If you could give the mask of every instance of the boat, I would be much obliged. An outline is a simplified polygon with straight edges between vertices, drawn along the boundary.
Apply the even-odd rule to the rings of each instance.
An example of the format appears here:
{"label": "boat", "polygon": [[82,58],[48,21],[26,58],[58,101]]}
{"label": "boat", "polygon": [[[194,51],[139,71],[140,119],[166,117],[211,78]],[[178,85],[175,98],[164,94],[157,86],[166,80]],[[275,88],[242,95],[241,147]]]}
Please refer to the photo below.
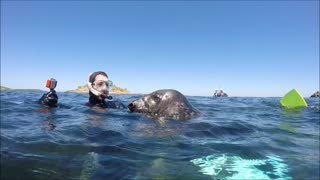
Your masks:
{"label": "boat", "polygon": [[228,97],[227,93],[226,93],[221,89],[216,89],[214,95],[212,96],[217,97]]}

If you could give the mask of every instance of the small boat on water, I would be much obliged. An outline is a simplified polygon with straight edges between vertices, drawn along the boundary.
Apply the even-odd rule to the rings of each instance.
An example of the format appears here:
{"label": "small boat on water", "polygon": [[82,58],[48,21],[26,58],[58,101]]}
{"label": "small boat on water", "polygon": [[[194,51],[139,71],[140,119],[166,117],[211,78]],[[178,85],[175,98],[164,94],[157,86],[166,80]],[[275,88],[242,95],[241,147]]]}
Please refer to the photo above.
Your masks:
{"label": "small boat on water", "polygon": [[227,93],[226,93],[221,89],[216,89],[214,95],[212,96],[217,97],[228,97]]}

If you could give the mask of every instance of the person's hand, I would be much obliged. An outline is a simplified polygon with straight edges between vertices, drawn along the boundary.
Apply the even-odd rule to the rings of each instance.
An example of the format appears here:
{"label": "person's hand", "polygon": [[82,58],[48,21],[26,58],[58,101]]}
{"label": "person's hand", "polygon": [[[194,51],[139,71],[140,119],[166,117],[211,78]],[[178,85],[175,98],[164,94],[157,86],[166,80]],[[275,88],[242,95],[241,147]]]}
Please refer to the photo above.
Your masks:
{"label": "person's hand", "polygon": [[44,101],[43,103],[51,107],[57,107],[58,99],[58,97],[55,91],[56,90],[51,90],[51,91],[43,95],[46,97],[44,97]]}

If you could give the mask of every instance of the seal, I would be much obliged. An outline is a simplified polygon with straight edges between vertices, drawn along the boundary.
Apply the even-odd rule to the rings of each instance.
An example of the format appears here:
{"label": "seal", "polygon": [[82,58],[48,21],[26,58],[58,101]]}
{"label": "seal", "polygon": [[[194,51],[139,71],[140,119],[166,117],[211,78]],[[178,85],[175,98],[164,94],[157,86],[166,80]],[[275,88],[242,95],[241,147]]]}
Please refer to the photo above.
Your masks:
{"label": "seal", "polygon": [[170,118],[178,120],[184,120],[199,116],[201,115],[201,112],[192,106],[183,94],[176,90],[170,89],[161,89],[163,90],[158,90],[146,95],[145,95],[140,98],[129,103],[128,107],[131,112],[135,112],[145,114],[145,115],[157,118]]}

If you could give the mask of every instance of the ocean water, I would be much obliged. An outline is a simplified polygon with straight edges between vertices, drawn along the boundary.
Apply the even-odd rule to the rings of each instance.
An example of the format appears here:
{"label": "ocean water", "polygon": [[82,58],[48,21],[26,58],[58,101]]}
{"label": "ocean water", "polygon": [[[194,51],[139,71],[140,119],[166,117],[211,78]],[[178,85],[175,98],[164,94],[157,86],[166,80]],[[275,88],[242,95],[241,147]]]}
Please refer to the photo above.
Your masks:
{"label": "ocean water", "polygon": [[[1,91],[1,179],[155,179],[309,179],[319,179],[319,139],[320,107],[319,98],[305,98],[309,106],[305,108],[286,109],[280,106],[280,98],[274,98],[234,97],[222,98],[187,96],[191,104],[202,112],[203,116],[184,121],[151,119],[141,114],[132,113],[127,110],[88,108],[85,104],[89,95],[76,93],[58,92],[59,100],[59,108],[48,109],[36,103],[44,92],[20,91]],[[113,95],[114,99],[126,104],[142,95]]]}

